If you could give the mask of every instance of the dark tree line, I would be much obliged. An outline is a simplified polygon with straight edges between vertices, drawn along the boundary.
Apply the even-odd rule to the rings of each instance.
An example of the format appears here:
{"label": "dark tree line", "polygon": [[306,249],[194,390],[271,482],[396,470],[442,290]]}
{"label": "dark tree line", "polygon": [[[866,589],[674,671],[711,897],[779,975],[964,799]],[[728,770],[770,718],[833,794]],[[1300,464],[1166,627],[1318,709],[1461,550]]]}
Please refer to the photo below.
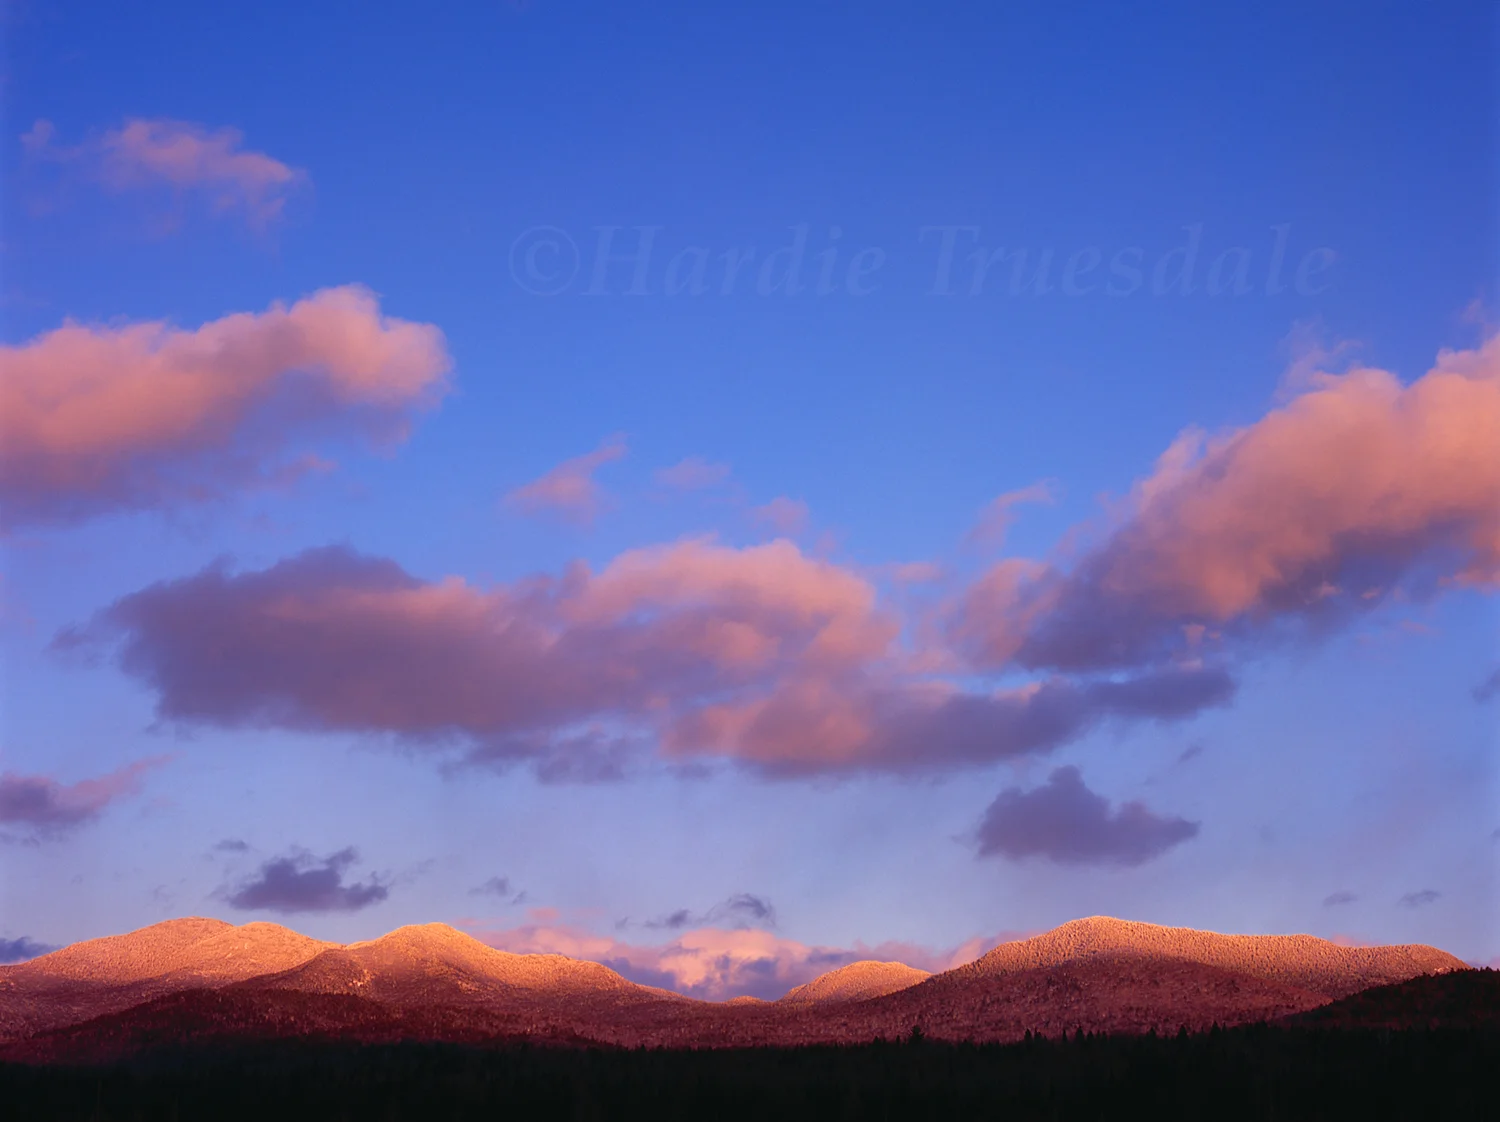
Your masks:
{"label": "dark tree line", "polygon": [[1075,1035],[1003,1045],[942,1044],[921,1039],[847,1047],[723,1050],[641,1050],[520,1046],[481,1048],[456,1045],[354,1045],[284,1041],[216,1048],[171,1049],[100,1069],[0,1065],[0,1117],[18,1120],[276,1122],[442,1122],[487,1119],[797,1120],[886,1119],[1200,1119],[1204,1120],[1487,1119],[1499,1117],[1500,1033],[1488,1028],[1380,1030],[1261,1026],[1170,1036]]}

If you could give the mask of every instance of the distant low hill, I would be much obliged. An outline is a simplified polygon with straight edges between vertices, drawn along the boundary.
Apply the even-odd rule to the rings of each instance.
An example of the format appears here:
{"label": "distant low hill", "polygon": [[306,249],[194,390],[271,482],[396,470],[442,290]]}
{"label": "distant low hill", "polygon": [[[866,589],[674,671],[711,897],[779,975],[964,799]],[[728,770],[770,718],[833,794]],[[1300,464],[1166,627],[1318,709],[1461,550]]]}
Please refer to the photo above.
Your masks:
{"label": "distant low hill", "polygon": [[799,1045],[904,1038],[915,1028],[931,1039],[1001,1041],[1071,1032],[1147,1033],[1300,1017],[1378,1023],[1447,1016],[1473,993],[1462,961],[1426,946],[1349,948],[1306,936],[1227,935],[1100,918],[1075,921],[1035,938],[1002,944],[975,962],[934,976],[901,963],[861,962],[835,969],[775,1001],[704,1002],[634,983],[602,965],[558,956],[500,952],[442,923],[404,927],[378,939],[344,946],[319,942],[272,924],[229,925],[203,918],[171,921],[125,935],[81,943],[18,966],[0,968],[0,1056],[24,1060],[107,1059],[166,1045],[209,1040],[319,1039],[370,1042],[512,1040],[677,1046]]}
{"label": "distant low hill", "polygon": [[882,996],[916,985],[931,976],[929,972],[897,962],[859,961],[828,972],[810,982],[793,988],[780,1001],[787,1003],[803,1003],[864,1000]]}

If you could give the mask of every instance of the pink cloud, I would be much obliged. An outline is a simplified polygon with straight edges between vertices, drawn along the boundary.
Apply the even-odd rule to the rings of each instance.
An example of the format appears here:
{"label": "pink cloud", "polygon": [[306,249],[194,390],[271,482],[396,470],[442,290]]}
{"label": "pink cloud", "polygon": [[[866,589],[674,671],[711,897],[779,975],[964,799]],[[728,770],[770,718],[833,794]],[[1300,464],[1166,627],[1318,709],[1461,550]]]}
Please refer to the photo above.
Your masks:
{"label": "pink cloud", "polygon": [[285,458],[293,436],[341,428],[384,443],[404,437],[413,412],[432,403],[444,391],[449,362],[442,334],[436,327],[383,316],[374,295],[357,285],[323,290],[288,307],[278,302],[262,313],[235,313],[188,331],[158,321],[114,326],[66,323],[24,344],[0,346],[6,377],[0,388],[0,492],[11,523],[64,521],[113,510],[158,507],[216,496],[233,487],[272,481],[317,462],[315,457]]}
{"label": "pink cloud", "polygon": [[752,524],[780,535],[795,536],[805,529],[811,515],[806,503],[780,495],[767,503],[750,510]]}
{"label": "pink cloud", "polygon": [[1189,429],[1162,455],[1153,473],[1136,486],[1109,533],[1069,565],[1006,560],[975,584],[954,619],[954,634],[981,662],[1076,671],[1126,667],[1169,657],[1197,656],[1211,643],[1240,634],[1307,631],[1368,610],[1397,593],[1421,598],[1453,586],[1494,587],[1500,572],[1500,337],[1474,350],[1442,353],[1431,371],[1407,386],[1386,371],[1361,367],[1341,375],[1303,376],[1303,391],[1250,426],[1212,437]]}
{"label": "pink cloud", "polygon": [[538,923],[507,930],[476,930],[471,933],[491,946],[516,953],[554,953],[601,963],[636,981],[712,1001],[747,995],[772,1000],[827,971],[860,960],[898,961],[936,973],[974,960],[1001,940],[975,938],[953,949],[935,950],[907,943],[859,944],[849,948],[811,946],[761,930],[704,927],[684,932],[669,942],[658,944],[634,944],[576,928]]}
{"label": "pink cloud", "polygon": [[1026,504],[1050,504],[1056,501],[1058,488],[1054,481],[1045,480],[1023,488],[1001,494],[987,505],[969,536],[970,542],[996,548],[1000,548],[1015,518],[1015,507]]}
{"label": "pink cloud", "polygon": [[127,635],[123,665],[162,686],[162,715],[172,718],[384,731],[433,739],[460,732],[522,752],[527,737],[588,717],[653,719],[665,706],[698,693],[765,684],[787,666],[853,660],[894,633],[874,612],[873,591],[864,582],[783,542],[742,550],[694,540],[623,554],[597,575],[578,565],[560,578],[539,577],[508,587],[481,589],[455,578],[424,584],[392,564],[334,548],[306,553],[258,573],[232,575],[221,566],[129,596],[103,615],[98,625]]}
{"label": "pink cloud", "polygon": [[307,179],[305,174],[264,153],[243,148],[244,136],[234,128],[209,129],[202,125],[175,120],[131,118],[121,126],[72,146],[57,146],[55,128],[49,121],[39,120],[21,139],[28,156],[80,167],[110,190],[122,191],[164,186],[175,192],[201,194],[215,214],[240,213],[252,227],[263,228],[281,217],[289,194]]}
{"label": "pink cloud", "polygon": [[[468,746],[479,759],[545,759],[558,775],[610,774],[648,747],[672,761],[719,756],[777,774],[938,769],[1045,753],[1105,721],[1175,720],[1231,698],[1234,682],[1208,659],[1237,640],[1316,632],[1394,596],[1421,598],[1455,586],[1493,587],[1500,570],[1500,341],[1442,355],[1427,374],[1405,386],[1384,370],[1298,375],[1296,392],[1253,424],[1218,436],[1185,433],[1135,488],[1098,539],[1051,561],[1004,558],[972,585],[948,618],[955,649],[913,650],[902,620],[859,572],[807,555],[785,538],[742,550],[699,539],[628,551],[596,573],[583,566],[489,590],[456,579],[424,584],[389,563],[336,551],[307,554],[261,573],[208,572],[121,600],[97,625],[124,638],[124,666],[156,688],[164,714],[178,719],[360,730]],[[610,445],[549,475],[574,480],[561,494],[590,496],[592,466],[616,454]],[[273,668],[287,651],[322,650],[320,661],[287,681]],[[988,688],[973,675],[1024,669],[1039,676],[1025,684]],[[178,619],[217,621],[201,637]],[[1040,489],[1001,497],[1001,513]],[[1093,826],[1120,832],[1109,807]],[[218,669],[201,652],[220,651]]]}
{"label": "pink cloud", "polygon": [[32,839],[52,837],[97,818],[112,802],[139,792],[145,772],[166,763],[169,757],[160,756],[140,760],[102,776],[66,784],[46,776],[0,772],[0,827],[19,827]]}
{"label": "pink cloud", "polygon": [[542,476],[509,492],[506,498],[507,503],[527,513],[536,514],[553,514],[582,525],[590,524],[606,506],[606,496],[593,475],[604,464],[624,458],[628,450],[623,438],[613,437],[591,452],[565,461]]}
{"label": "pink cloud", "polygon": [[728,464],[713,462],[697,456],[688,457],[669,467],[658,470],[655,474],[657,482],[674,490],[685,491],[703,490],[722,484],[729,479],[731,470]]}
{"label": "pink cloud", "polygon": [[800,656],[812,663],[848,663],[887,651],[895,636],[896,622],[877,610],[875,591],[866,580],[832,563],[807,556],[786,539],[743,549],[720,546],[707,539],[691,539],[667,545],[632,550],[620,555],[569,599],[563,614],[584,625],[614,625],[648,614],[661,626],[670,614],[693,624],[675,631],[701,653],[728,665],[750,665],[786,653],[785,641],[796,635],[806,640]]}
{"label": "pink cloud", "polygon": [[1106,720],[1177,720],[1231,700],[1235,686],[1225,673],[1215,669],[1182,667],[1144,673],[1126,681],[1076,681],[1055,677],[1016,688],[979,691],[941,681],[876,678],[871,675],[807,676],[785,680],[776,689],[741,702],[710,702],[682,714],[662,735],[665,751],[679,756],[715,754],[752,763],[768,773],[783,776],[861,770],[907,773],[976,766],[1026,755],[1043,755],[1075,739]]}
{"label": "pink cloud", "polygon": [[1049,680],[1018,689],[975,692],[908,670],[897,618],[881,605],[867,579],[782,540],[740,549],[695,539],[623,553],[597,573],[578,563],[558,577],[538,576],[506,586],[481,589],[459,578],[422,582],[390,562],[335,548],[309,551],[261,571],[236,574],[224,564],[126,596],[85,627],[59,635],[59,646],[117,642],[120,666],[155,690],[162,718],[192,723],[385,733],[432,748],[458,747],[469,760],[502,762],[526,757],[555,778],[607,778],[655,748],[677,763],[706,756],[740,760],[779,775],[848,770],[915,771],[972,765],[1052,749],[1107,719],[1173,719],[1228,699],[1233,686],[1221,672],[1188,667],[1156,671],[1125,682]]}

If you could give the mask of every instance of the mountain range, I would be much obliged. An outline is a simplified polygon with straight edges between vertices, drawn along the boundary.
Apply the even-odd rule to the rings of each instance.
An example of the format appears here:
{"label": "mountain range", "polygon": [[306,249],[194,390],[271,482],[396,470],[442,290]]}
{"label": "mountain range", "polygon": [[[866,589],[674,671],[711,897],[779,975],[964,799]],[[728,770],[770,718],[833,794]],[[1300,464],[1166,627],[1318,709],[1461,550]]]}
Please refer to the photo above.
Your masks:
{"label": "mountain range", "polygon": [[270,1038],[580,1042],[620,1045],[710,1046],[833,1043],[904,1037],[916,1027],[933,1039],[1013,1041],[1028,1032],[1176,1030],[1277,1019],[1307,1013],[1374,987],[1467,968],[1460,959],[1429,946],[1347,947],[1309,936],[1227,935],[1096,917],[1071,922],[1037,937],[1000,944],[973,963],[934,975],[898,962],[861,962],[839,967],[773,1001],[706,1002],[633,982],[601,964],[554,955],[501,952],[441,923],[402,927],[378,939],[345,945],[323,942],[268,922],[233,925],[204,917],[172,920],[123,935],[82,942],[18,965],[0,967],[0,1058],[39,1060],[113,1058],[164,1044]]}

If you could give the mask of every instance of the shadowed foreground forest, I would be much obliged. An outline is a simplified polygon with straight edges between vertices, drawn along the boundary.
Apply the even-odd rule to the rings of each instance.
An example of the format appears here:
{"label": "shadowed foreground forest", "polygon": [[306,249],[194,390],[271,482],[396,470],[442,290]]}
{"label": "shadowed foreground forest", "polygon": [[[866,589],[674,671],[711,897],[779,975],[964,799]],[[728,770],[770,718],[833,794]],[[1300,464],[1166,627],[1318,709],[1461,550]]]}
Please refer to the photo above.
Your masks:
{"label": "shadowed foreground forest", "polygon": [[0,1065],[0,1102],[8,1119],[137,1122],[156,1119],[260,1122],[509,1119],[896,1119],[1118,1119],[1492,1119],[1496,1105],[1494,1072],[1500,1069],[1500,1035],[1490,1029],[1319,1029],[1256,1026],[1171,1037],[1086,1035],[995,1045],[940,1044],[921,1039],[847,1047],[723,1050],[638,1050],[521,1046],[486,1049],[454,1045],[365,1046],[283,1042],[160,1052],[100,1069]]}

